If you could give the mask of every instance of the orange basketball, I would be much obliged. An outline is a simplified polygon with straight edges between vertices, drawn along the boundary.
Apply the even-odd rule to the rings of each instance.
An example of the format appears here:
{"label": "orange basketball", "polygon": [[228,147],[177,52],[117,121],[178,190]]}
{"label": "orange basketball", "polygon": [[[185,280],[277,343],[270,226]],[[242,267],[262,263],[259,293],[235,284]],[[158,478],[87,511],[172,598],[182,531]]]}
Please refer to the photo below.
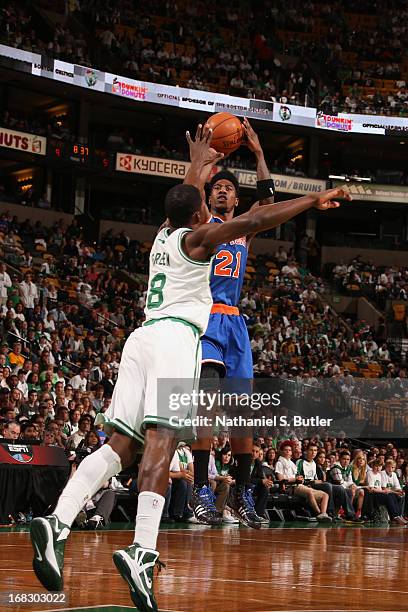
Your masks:
{"label": "orange basketball", "polygon": [[238,149],[242,143],[244,135],[244,131],[241,123],[239,119],[233,115],[224,112],[220,112],[210,117],[206,122],[213,131],[211,145],[214,149],[227,155]]}

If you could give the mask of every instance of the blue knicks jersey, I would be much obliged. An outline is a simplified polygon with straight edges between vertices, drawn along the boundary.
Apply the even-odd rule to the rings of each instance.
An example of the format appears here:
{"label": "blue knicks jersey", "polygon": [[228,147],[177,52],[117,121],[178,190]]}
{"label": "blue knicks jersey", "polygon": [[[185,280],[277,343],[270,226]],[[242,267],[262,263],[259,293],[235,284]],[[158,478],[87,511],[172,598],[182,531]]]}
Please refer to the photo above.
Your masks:
{"label": "blue knicks jersey", "polygon": [[[240,296],[243,284],[248,252],[247,247],[246,236],[233,241],[219,245],[215,251],[210,278],[210,287],[214,303],[219,303],[231,306],[236,306],[239,304]],[[223,223],[223,221],[217,217],[212,217],[210,223]]]}

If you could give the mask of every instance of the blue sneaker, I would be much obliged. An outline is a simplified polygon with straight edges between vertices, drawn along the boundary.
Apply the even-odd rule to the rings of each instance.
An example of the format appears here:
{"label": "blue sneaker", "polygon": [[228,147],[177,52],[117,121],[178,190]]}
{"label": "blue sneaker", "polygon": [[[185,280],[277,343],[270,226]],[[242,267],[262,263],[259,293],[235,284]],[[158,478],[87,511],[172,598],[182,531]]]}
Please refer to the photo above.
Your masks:
{"label": "blue sneaker", "polygon": [[241,523],[252,528],[260,529],[263,520],[256,514],[255,507],[251,489],[246,489],[245,485],[238,485],[240,486],[231,487],[227,505],[230,509],[235,517],[239,519]]}
{"label": "blue sneaker", "polygon": [[212,490],[209,486],[205,485],[201,487],[194,487],[190,504],[194,513],[194,515],[198,522],[202,524],[213,525],[222,525],[222,516],[217,512],[215,504],[215,496]]}

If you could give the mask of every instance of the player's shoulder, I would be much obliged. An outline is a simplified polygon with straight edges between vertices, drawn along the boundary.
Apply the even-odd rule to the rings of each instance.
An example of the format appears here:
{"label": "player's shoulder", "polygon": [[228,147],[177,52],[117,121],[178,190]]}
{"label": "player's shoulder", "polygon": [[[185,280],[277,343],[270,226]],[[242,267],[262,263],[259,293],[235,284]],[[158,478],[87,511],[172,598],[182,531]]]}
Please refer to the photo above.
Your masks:
{"label": "player's shoulder", "polygon": [[156,236],[156,240],[159,239],[160,241],[167,240],[177,240],[181,236],[188,232],[194,231],[190,228],[184,227],[174,229],[170,227],[162,227],[158,232]]}
{"label": "player's shoulder", "polygon": [[225,222],[219,217],[212,215],[211,214],[210,220],[209,218],[208,223],[218,223],[220,224]]}

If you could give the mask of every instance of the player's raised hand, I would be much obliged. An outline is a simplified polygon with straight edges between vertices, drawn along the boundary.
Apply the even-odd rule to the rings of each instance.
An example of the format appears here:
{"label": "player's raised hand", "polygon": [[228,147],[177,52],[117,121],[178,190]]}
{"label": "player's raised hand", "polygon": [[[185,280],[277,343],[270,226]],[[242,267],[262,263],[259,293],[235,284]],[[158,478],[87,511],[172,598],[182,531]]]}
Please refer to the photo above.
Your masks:
{"label": "player's raised hand", "polygon": [[261,154],[263,153],[261,144],[258,136],[252,127],[247,118],[244,118],[242,125],[244,130],[245,136],[244,144],[253,152],[256,154]]}
{"label": "player's raised hand", "polygon": [[215,149],[209,148],[207,159],[204,162],[200,174],[200,185],[204,186],[210,179],[212,175],[214,167],[224,156],[224,154],[216,151]]}
{"label": "player's raised hand", "polygon": [[190,151],[190,158],[192,163],[200,163],[204,164],[207,160],[209,156],[209,152],[212,135],[212,130],[206,125],[199,124],[197,128],[194,140],[192,139],[189,131],[186,132],[186,136]]}
{"label": "player's raised hand", "polygon": [[339,199],[343,199],[351,202],[352,198],[347,186],[343,186],[321,192],[316,198],[315,208],[322,211],[340,207],[340,202],[336,201]]}
{"label": "player's raised hand", "polygon": [[217,164],[220,160],[224,158],[224,153],[216,151],[215,149],[209,147],[207,159],[205,161],[205,166],[209,165],[211,167]]}

